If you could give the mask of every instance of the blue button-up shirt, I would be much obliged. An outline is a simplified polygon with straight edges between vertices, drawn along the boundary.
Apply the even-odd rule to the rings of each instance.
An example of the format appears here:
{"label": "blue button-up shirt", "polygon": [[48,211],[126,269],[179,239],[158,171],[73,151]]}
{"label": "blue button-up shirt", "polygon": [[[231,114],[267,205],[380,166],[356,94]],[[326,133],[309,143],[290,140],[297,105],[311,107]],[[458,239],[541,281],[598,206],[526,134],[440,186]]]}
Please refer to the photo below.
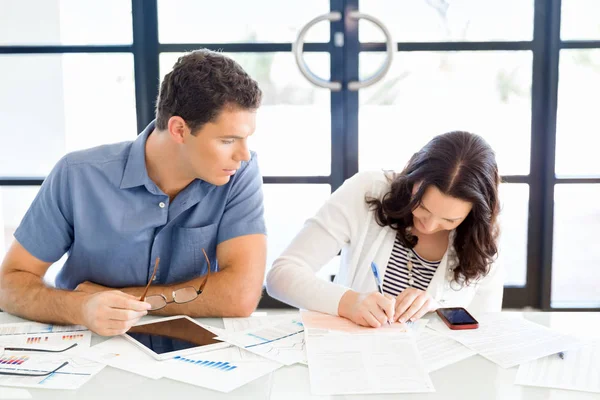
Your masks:
{"label": "blue button-up shirt", "polygon": [[145,161],[145,143],[154,128],[154,121],[134,141],[107,145],[68,154],[59,161],[42,185],[38,194],[15,233],[15,237],[22,246],[34,256],[46,262],[55,262],[68,252],[68,259],[56,277],[57,288],[74,289],[80,282],[89,281],[113,288],[145,285],[151,275],[156,257],[160,257],[156,283],[168,284],[189,280],[207,272],[207,265],[201,249],[206,250],[214,270],[218,269],[216,258],[216,246],[223,241],[243,235],[266,233],[263,212],[262,181],[254,152],[249,162],[245,162],[226,185],[216,186],[201,180],[194,180],[171,201],[148,176]]}

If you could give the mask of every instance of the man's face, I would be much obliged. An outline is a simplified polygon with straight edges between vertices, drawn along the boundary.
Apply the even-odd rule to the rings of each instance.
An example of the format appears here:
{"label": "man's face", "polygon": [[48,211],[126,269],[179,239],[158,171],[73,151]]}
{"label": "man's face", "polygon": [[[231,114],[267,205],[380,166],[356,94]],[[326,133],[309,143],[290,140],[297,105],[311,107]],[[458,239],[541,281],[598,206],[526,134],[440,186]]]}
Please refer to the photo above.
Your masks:
{"label": "man's face", "polygon": [[240,167],[242,161],[249,161],[251,156],[248,147],[248,137],[254,133],[257,113],[253,110],[246,110],[237,108],[225,107],[214,121],[206,124],[193,135],[188,131],[184,134],[183,143],[181,150],[189,171],[194,177],[218,186],[228,183],[232,175],[234,175]]}

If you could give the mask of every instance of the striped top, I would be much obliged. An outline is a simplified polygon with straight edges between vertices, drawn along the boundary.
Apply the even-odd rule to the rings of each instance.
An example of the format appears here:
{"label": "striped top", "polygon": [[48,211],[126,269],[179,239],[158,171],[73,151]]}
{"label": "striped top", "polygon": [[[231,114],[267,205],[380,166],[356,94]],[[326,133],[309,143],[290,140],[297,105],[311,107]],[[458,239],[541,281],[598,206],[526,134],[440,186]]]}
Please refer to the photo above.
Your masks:
{"label": "striped top", "polygon": [[432,262],[422,258],[413,250],[411,250],[402,245],[397,235],[385,274],[382,287],[384,292],[396,296],[409,286],[409,272],[407,266],[408,260],[412,258],[412,273],[413,283],[412,287],[425,291],[434,275],[441,261]]}

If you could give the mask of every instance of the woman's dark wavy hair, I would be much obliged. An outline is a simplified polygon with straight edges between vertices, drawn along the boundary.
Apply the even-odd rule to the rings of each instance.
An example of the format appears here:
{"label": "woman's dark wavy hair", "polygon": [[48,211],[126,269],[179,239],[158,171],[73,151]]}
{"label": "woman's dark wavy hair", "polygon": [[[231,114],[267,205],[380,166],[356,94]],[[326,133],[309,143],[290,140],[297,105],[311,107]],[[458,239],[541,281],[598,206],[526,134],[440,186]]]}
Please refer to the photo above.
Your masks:
{"label": "woman's dark wavy hair", "polygon": [[[418,238],[406,230],[413,225],[412,211],[419,205],[427,188],[434,186],[446,195],[472,203],[472,209],[466,218],[456,229],[454,244],[459,265],[454,269],[454,281],[465,285],[486,275],[497,254],[497,240],[499,231],[497,220],[499,211],[498,188],[500,179],[494,153],[490,146],[478,135],[460,131],[455,131],[437,136],[418,152],[414,154],[403,171],[398,174],[389,175],[391,190],[380,199],[366,198],[367,203],[375,210],[377,222],[382,226],[389,226],[399,232],[399,239],[405,247],[412,248],[417,244]],[[421,183],[417,192],[412,196],[413,185]]]}

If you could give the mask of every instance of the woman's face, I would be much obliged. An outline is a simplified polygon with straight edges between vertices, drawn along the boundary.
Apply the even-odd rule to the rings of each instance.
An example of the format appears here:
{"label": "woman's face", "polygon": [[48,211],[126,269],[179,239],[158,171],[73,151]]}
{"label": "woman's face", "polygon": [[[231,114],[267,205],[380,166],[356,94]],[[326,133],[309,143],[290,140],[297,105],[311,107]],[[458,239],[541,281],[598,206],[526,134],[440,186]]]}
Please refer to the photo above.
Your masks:
{"label": "woman's face", "polygon": [[[448,231],[456,228],[468,215],[472,208],[472,203],[443,194],[436,186],[429,186],[426,190],[419,205],[413,211],[413,228],[422,234],[428,235],[443,231]],[[413,196],[419,188],[420,184],[415,184],[413,188]]]}

